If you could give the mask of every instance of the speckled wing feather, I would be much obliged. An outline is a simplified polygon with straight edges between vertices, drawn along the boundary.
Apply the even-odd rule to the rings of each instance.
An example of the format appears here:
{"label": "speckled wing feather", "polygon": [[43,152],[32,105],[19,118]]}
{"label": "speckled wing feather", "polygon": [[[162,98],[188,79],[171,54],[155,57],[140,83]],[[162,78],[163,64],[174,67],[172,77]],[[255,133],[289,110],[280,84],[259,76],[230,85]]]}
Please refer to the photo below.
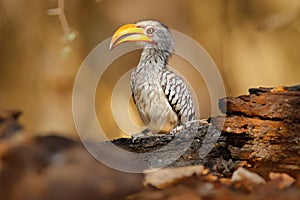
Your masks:
{"label": "speckled wing feather", "polygon": [[195,114],[194,103],[189,89],[183,79],[173,72],[167,69],[164,70],[159,73],[159,76],[161,80],[161,85],[164,92],[172,108],[177,114],[181,123],[185,123],[188,121],[195,120]]}
{"label": "speckled wing feather", "polygon": [[131,73],[130,86],[131,95],[134,103],[135,105],[136,103],[134,95],[134,90],[133,83],[135,76],[133,73]]}

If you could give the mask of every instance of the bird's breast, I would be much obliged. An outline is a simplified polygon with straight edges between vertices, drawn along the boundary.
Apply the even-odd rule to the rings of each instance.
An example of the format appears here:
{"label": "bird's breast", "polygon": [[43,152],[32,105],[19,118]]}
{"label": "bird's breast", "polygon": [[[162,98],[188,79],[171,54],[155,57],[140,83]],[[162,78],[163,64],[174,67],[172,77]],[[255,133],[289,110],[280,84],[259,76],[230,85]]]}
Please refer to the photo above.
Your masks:
{"label": "bird's breast", "polygon": [[134,99],[141,118],[145,125],[147,125],[151,132],[168,132],[177,125],[178,121],[177,114],[173,110],[170,105],[167,99],[161,86],[160,80],[157,74],[151,74],[151,72],[145,73],[135,74],[134,79],[132,82],[132,87],[131,87]]}

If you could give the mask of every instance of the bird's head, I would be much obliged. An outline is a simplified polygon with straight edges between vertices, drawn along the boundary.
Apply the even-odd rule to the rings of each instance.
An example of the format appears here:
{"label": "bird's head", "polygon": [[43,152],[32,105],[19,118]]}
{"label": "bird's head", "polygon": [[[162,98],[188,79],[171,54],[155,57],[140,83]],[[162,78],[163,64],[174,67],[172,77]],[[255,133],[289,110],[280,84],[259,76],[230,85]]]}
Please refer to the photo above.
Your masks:
{"label": "bird's head", "polygon": [[149,48],[153,48],[160,49],[166,51],[172,52],[174,48],[174,44],[172,36],[167,26],[158,21],[150,20],[148,21],[141,21],[134,24],[127,24],[119,28],[114,34],[111,41],[110,46],[110,50],[121,44],[125,42],[141,42],[144,47]]}

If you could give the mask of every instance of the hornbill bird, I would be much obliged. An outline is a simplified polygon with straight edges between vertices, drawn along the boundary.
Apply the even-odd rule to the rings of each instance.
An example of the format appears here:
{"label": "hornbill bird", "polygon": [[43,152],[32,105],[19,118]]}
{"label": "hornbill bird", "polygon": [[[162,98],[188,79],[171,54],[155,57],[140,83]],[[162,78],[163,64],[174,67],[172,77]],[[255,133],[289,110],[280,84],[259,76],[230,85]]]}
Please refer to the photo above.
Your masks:
{"label": "hornbill bird", "polygon": [[121,27],[116,31],[112,37],[110,45],[110,50],[125,42],[138,42],[143,45],[143,49],[139,63],[132,71],[131,76],[130,85],[133,99],[135,103],[140,116],[143,122],[153,134],[170,132],[174,128],[179,125],[195,119],[195,111],[192,97],[187,85],[181,77],[168,69],[168,60],[174,49],[174,42],[171,33],[166,25],[158,21],[152,20],[147,21],[141,21],[134,24],[128,24]]}

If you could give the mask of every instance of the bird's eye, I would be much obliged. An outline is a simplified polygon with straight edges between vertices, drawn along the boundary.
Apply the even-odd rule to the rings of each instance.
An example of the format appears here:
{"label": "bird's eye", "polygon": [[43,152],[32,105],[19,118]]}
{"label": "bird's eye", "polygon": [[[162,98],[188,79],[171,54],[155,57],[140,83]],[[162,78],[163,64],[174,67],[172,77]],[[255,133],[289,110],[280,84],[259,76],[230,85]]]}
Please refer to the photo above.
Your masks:
{"label": "bird's eye", "polygon": [[146,29],[147,34],[152,34],[154,32],[154,28],[150,27],[151,28]]}

